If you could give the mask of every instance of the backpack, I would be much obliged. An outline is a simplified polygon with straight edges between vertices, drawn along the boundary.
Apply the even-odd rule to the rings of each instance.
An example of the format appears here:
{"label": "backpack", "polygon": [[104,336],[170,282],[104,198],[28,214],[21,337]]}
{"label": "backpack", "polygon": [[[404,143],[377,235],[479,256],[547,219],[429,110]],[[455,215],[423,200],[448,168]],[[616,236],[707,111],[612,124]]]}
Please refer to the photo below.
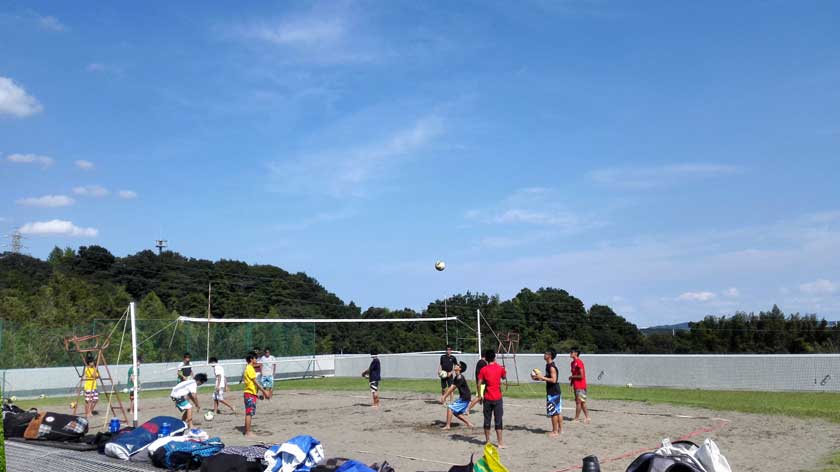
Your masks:
{"label": "backpack", "polygon": [[165,468],[168,470],[187,470],[199,468],[205,459],[218,453],[224,448],[224,445],[218,437],[215,437],[203,442],[185,441],[172,441],[158,448],[152,455],[152,462],[155,466]]}
{"label": "backpack", "polygon": [[38,416],[37,410],[26,411],[14,405],[8,404],[2,405],[3,431],[4,438],[20,438],[22,437],[30,422]]}
{"label": "backpack", "polygon": [[690,441],[676,441],[672,443],[667,439],[662,441],[662,447],[655,452],[644,453],[635,459],[626,470],[626,472],[730,472],[729,465],[719,451],[716,444],[710,439],[706,439],[701,447]]}

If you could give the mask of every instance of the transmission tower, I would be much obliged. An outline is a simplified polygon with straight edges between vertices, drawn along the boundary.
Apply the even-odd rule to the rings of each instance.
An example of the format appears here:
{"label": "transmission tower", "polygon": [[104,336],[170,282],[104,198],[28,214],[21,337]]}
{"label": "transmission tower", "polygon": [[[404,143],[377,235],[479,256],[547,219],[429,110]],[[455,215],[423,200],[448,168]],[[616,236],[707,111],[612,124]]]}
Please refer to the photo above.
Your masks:
{"label": "transmission tower", "polygon": [[4,248],[8,248],[9,252],[16,254],[21,254],[23,249],[29,249],[22,244],[23,239],[27,239],[22,236],[19,230],[15,229],[12,233],[4,236],[9,238],[9,243],[3,245]]}
{"label": "transmission tower", "polygon": [[159,255],[162,254],[163,248],[164,250],[167,246],[167,240],[156,240],[156,244],[155,245],[159,251]]}

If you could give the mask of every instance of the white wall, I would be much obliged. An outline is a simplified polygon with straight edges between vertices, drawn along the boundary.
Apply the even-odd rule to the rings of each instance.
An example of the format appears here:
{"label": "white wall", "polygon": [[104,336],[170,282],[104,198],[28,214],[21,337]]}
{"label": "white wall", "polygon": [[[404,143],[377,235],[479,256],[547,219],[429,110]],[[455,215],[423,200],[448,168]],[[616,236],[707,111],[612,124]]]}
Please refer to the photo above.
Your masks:
{"label": "white wall", "polygon": [[[718,390],[809,391],[840,392],[840,355],[644,355],[591,354],[580,356],[584,361],[589,385],[623,385]],[[439,355],[413,354],[394,356],[380,356],[383,378],[402,378],[433,379],[438,365]],[[512,358],[504,359],[509,379],[516,379],[517,370],[520,382],[530,382],[529,373],[534,367],[544,370],[545,363],[541,354],[518,354],[515,365]],[[369,356],[335,357],[335,375],[339,377],[358,376],[367,366],[370,360]],[[555,361],[562,380],[568,377],[570,359],[567,354],[559,354]],[[472,379],[477,358],[476,354],[463,354],[455,356],[468,363],[468,377]]]}
{"label": "white wall", "polygon": [[[591,354],[581,356],[585,363],[588,383],[592,385],[625,385],[679,388],[778,391],[813,391],[840,392],[840,355],[633,355]],[[41,394],[52,395],[74,394],[79,377],[72,367],[57,368],[19,369],[0,371],[5,396],[15,395],[22,398]],[[358,377],[370,364],[370,355],[326,355],[313,357],[281,358],[284,362],[278,364],[277,378],[299,378],[305,375],[334,375],[338,377]],[[380,355],[383,379],[396,378],[427,379],[435,381],[439,358],[439,354]],[[144,364],[141,368],[141,381],[143,388],[169,388],[176,383],[176,363],[163,364]],[[511,357],[504,360],[510,379],[515,379],[517,372],[521,382],[530,382],[528,374],[535,367],[545,369],[541,354],[518,354],[515,367]],[[228,379],[238,383],[244,365],[241,360],[223,360]],[[126,382],[128,364],[110,368],[120,390]],[[468,363],[468,377],[473,378],[477,354],[457,354],[458,359]],[[563,353],[556,360],[562,380],[567,377],[570,359]],[[196,367],[193,371],[212,374],[208,367]]]}
{"label": "white wall", "polygon": [[[77,371],[72,367],[57,367],[59,368],[15,369],[0,371],[0,382],[3,382],[3,394],[7,397],[13,395],[23,398],[37,396],[43,393],[49,396],[74,394],[79,381],[81,370]],[[293,357],[279,358],[282,362],[277,364],[276,377],[280,379],[285,378],[299,378],[305,375],[332,375],[334,368],[334,355],[323,356]],[[170,388],[177,383],[177,362],[171,363],[144,364],[140,366],[141,387],[145,389]],[[238,382],[244,369],[244,360],[221,360],[220,364],[224,366],[226,375],[229,381]],[[126,386],[129,365],[110,365],[109,369],[115,383],[120,390]],[[212,367],[199,367],[206,362],[194,360],[193,374],[202,372],[213,378]],[[100,366],[100,376],[107,377],[105,369]]]}

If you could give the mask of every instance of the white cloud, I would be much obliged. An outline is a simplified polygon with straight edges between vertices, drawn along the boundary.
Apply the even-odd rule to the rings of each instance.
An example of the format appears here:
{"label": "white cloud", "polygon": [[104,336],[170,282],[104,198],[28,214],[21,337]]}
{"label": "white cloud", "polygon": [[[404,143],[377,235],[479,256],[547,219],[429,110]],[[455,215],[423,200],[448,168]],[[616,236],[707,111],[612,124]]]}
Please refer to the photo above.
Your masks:
{"label": "white cloud", "polygon": [[89,170],[95,168],[94,163],[91,162],[86,160],[77,160],[73,163],[79,168],[85,170]]}
{"label": "white cloud", "polygon": [[6,157],[6,160],[9,162],[21,164],[37,164],[43,167],[47,167],[51,166],[55,162],[52,158],[45,156],[33,154],[11,154]]}
{"label": "white cloud", "polygon": [[78,237],[96,237],[98,234],[98,230],[94,228],[85,228],[76,226],[72,222],[64,220],[51,220],[49,221],[28,223],[20,228],[20,233],[28,235],[60,235]]}
{"label": "white cloud", "polygon": [[28,94],[23,87],[19,86],[10,78],[0,76],[0,115],[6,114],[18,117],[27,117],[38,113],[42,111],[43,107],[36,98]]}
{"label": "white cloud", "polygon": [[345,31],[345,26],[339,19],[304,18],[281,22],[275,25],[262,24],[253,26],[244,32],[257,39],[277,44],[287,45],[292,44],[333,42],[343,38]]}
{"label": "white cloud", "polygon": [[380,41],[373,34],[374,29],[359,22],[362,18],[351,8],[333,4],[328,7],[317,5],[309,11],[292,13],[279,20],[267,20],[263,19],[242,23],[228,30],[237,38],[246,41],[257,47],[267,46],[270,52],[280,53],[272,56],[273,61],[329,65],[373,62],[386,55]]}
{"label": "white cloud", "polygon": [[709,301],[717,297],[714,293],[710,292],[702,291],[704,292],[687,292],[683,293],[677,297],[677,300],[682,301],[695,301],[704,302]]}
{"label": "white cloud", "polygon": [[650,167],[624,168],[612,168],[597,170],[590,173],[590,179],[600,184],[629,189],[646,189],[670,185],[692,179],[718,177],[735,174],[743,170],[736,166],[720,164],[701,163],[699,164],[681,164]]}
{"label": "white cloud", "polygon": [[126,199],[133,199],[137,197],[137,193],[133,191],[129,190],[120,190],[118,193],[119,198]]}
{"label": "white cloud", "polygon": [[567,209],[560,203],[562,199],[551,189],[540,187],[531,187],[518,190],[500,201],[495,207],[482,210],[471,209],[464,214],[466,219],[487,224],[510,225],[533,225],[550,227],[564,233],[572,233],[604,225],[593,218],[584,217]]}
{"label": "white cloud", "polygon": [[840,290],[840,283],[836,283],[826,279],[819,279],[812,282],[804,283],[799,286],[800,291],[804,293],[817,295],[822,294],[832,294]]}
{"label": "white cloud", "polygon": [[395,132],[380,141],[345,151],[328,151],[294,159],[288,162],[276,162],[269,165],[276,182],[271,188],[276,191],[305,193],[322,192],[338,197],[351,196],[361,197],[367,194],[367,184],[384,176],[402,160],[423,149],[443,132],[443,125],[437,117],[432,116],[417,120],[412,126]]}
{"label": "white cloud", "polygon": [[82,186],[73,188],[73,192],[77,195],[83,196],[98,197],[102,197],[107,196],[110,192],[105,188],[101,186],[95,185],[89,185],[87,186]]}
{"label": "white cloud", "polygon": [[76,202],[70,197],[62,195],[46,195],[39,197],[30,197],[17,200],[18,204],[26,206],[41,207],[50,208],[68,206]]}
{"label": "white cloud", "polygon": [[740,296],[740,292],[738,288],[732,287],[733,288],[729,288],[723,292],[723,295],[727,297],[734,298],[738,297]]}
{"label": "white cloud", "polygon": [[43,16],[38,19],[39,26],[43,29],[56,32],[63,32],[67,30],[67,27],[56,18],[52,16]]}

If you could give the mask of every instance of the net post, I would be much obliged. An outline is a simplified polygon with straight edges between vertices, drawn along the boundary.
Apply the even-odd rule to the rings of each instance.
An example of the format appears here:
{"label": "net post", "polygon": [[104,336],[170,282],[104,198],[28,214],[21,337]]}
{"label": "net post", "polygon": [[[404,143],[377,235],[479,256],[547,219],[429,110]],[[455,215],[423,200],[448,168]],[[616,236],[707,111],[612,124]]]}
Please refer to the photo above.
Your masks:
{"label": "net post", "polygon": [[481,328],[480,317],[481,319],[480,309],[476,309],[477,315],[477,320],[476,318],[477,326],[477,346],[479,358],[481,355]]}
{"label": "net post", "polygon": [[138,420],[138,410],[139,396],[138,389],[139,379],[137,363],[137,350],[136,325],[135,302],[131,301],[129,306],[131,326],[132,350],[132,372],[135,377],[133,384],[134,401],[132,403],[132,417],[133,419],[132,426],[136,428]]}

